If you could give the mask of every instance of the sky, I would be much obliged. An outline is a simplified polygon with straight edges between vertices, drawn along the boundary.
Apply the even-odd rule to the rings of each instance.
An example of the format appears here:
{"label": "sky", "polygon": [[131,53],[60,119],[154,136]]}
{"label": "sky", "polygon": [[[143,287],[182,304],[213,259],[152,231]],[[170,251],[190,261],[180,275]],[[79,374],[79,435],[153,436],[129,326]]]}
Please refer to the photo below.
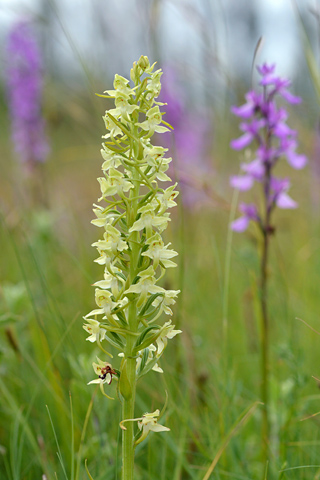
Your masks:
{"label": "sky", "polygon": [[[32,0],[0,0],[0,40],[2,46],[8,29],[20,17],[27,14],[37,17],[43,24],[47,21],[45,12],[52,6],[54,29],[51,24],[50,38],[54,44],[54,54],[66,71],[82,71],[81,59],[88,63],[93,62],[94,68],[120,71],[126,71],[134,58],[139,57],[141,53],[158,56],[157,48],[161,50],[159,55],[164,62],[184,61],[188,67],[201,71],[204,76],[208,67],[208,74],[220,77],[220,81],[225,81],[224,72],[232,76],[250,71],[255,45],[259,37],[263,35],[263,43],[257,58],[258,63],[265,61],[277,64],[281,74],[288,76],[294,73],[301,54],[301,39],[292,0],[196,0],[131,0]],[[251,37],[250,26],[241,21],[241,12],[250,6],[256,9],[256,31]],[[300,7],[306,11],[309,6],[314,7],[318,0],[297,0]],[[152,38],[157,38],[158,47],[152,46]],[[156,27],[152,22],[156,17]]]}

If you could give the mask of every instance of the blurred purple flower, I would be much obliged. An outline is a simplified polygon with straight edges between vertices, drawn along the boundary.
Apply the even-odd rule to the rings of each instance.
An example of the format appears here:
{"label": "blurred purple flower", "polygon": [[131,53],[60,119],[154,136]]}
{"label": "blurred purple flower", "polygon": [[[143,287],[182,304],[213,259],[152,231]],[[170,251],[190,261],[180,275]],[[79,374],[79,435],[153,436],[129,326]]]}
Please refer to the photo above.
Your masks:
{"label": "blurred purple flower", "polygon": [[231,176],[230,180],[230,184],[232,187],[242,191],[245,191],[251,189],[253,185],[254,181],[254,180],[253,176],[249,175],[242,175],[240,176]]}
{"label": "blurred purple flower", "polygon": [[259,83],[263,88],[263,94],[251,90],[246,96],[246,103],[239,107],[232,107],[230,111],[246,121],[239,125],[244,134],[230,143],[231,147],[237,151],[249,146],[254,139],[257,143],[256,157],[252,162],[241,164],[241,169],[245,174],[230,177],[231,186],[242,191],[250,190],[256,182],[261,183],[265,200],[265,211],[263,215],[259,215],[254,205],[240,204],[240,210],[244,215],[232,223],[231,228],[237,231],[243,231],[248,227],[250,220],[256,221],[264,233],[273,231],[270,221],[271,214],[275,206],[285,209],[292,209],[297,207],[297,203],[287,194],[290,184],[289,180],[276,178],[273,174],[273,170],[281,157],[285,157],[290,165],[296,169],[302,169],[307,163],[306,156],[296,153],[297,143],[297,132],[289,127],[286,123],[288,115],[284,107],[278,108],[275,99],[276,95],[282,96],[288,103],[295,104],[300,103],[301,99],[293,95],[286,89],[290,86],[290,82],[275,75],[275,65],[265,64],[257,68],[262,78]]}
{"label": "blurred purple flower", "polygon": [[21,21],[13,26],[7,39],[6,50],[7,55],[6,78],[9,108],[11,119],[12,135],[12,139],[15,149],[23,163],[31,170],[36,163],[45,161],[49,152],[49,148],[45,133],[45,123],[41,111],[41,106],[43,83],[42,65],[40,52],[30,23]]}
{"label": "blurred purple flower", "polygon": [[160,101],[166,102],[165,110],[166,112],[165,120],[171,124],[174,128],[174,132],[172,136],[164,136],[161,140],[165,142],[164,146],[169,149],[170,155],[175,156],[176,160],[177,169],[171,173],[172,177],[177,176],[182,190],[182,199],[185,205],[190,208],[194,208],[202,205],[208,202],[209,198],[207,193],[213,172],[211,161],[208,153],[211,146],[209,141],[212,137],[212,126],[208,116],[204,113],[201,114],[187,109],[181,89],[178,83],[175,70],[173,68],[167,67],[162,78],[162,87]]}
{"label": "blurred purple flower", "polygon": [[253,204],[247,204],[244,203],[240,204],[239,209],[243,214],[243,216],[239,218],[232,222],[231,226],[234,231],[242,232],[246,230],[248,227],[250,220],[256,221],[259,222],[260,220],[257,210],[256,206]]}

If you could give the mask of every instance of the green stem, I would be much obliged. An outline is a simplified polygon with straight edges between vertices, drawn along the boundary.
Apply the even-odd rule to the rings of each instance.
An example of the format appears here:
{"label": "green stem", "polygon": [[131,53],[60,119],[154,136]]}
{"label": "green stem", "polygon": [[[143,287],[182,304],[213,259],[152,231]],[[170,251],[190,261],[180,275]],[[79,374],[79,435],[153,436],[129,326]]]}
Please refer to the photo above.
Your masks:
{"label": "green stem", "polygon": [[[136,340],[134,335],[127,335],[125,352],[127,381],[130,387],[130,395],[123,399],[122,410],[122,421],[135,418],[134,413],[136,386],[136,359],[133,354],[133,350]],[[133,480],[134,468],[134,422],[130,421],[124,423],[126,429],[122,433],[122,480]],[[130,246],[130,284],[138,273],[138,262],[140,247],[140,236],[138,232],[133,232],[129,242]],[[136,218],[138,203],[137,197],[139,196],[140,183],[138,181],[130,193],[130,207],[128,210],[127,222],[129,227],[133,224]],[[139,323],[136,301],[134,301],[129,305],[128,312],[128,318],[129,330],[134,333],[137,332]],[[139,173],[133,168],[133,180],[139,180]]]}
{"label": "green stem", "polygon": [[261,320],[262,322],[261,329],[261,398],[263,403],[262,436],[262,453],[264,464],[267,460],[268,456],[268,450],[270,442],[270,430],[269,407],[269,378],[270,374],[269,355],[269,336],[270,324],[269,326],[267,283],[268,279],[267,272],[269,256],[269,243],[270,235],[272,231],[271,222],[272,205],[269,206],[271,174],[271,167],[267,166],[264,184],[265,214],[264,224],[262,228],[263,239],[260,274],[260,290]]}
{"label": "green stem", "polygon": [[268,232],[264,232],[262,257],[261,262],[261,316],[262,320],[261,339],[261,348],[262,352],[261,361],[262,375],[261,394],[261,398],[264,405],[263,410],[262,430],[263,452],[264,460],[267,460],[267,455],[270,433],[269,416],[268,412],[269,404],[269,374],[270,370],[269,361],[269,322],[267,304],[267,271],[269,244],[269,236]]}
{"label": "green stem", "polygon": [[[122,430],[122,480],[133,480],[134,468],[134,422],[125,422],[126,430]],[[134,419],[135,394],[136,386],[136,358],[127,358],[127,373],[128,381],[131,386],[131,396],[127,399],[123,399],[122,410],[122,420],[130,419]],[[130,335],[127,340],[127,350],[131,349],[132,352],[134,340]]]}

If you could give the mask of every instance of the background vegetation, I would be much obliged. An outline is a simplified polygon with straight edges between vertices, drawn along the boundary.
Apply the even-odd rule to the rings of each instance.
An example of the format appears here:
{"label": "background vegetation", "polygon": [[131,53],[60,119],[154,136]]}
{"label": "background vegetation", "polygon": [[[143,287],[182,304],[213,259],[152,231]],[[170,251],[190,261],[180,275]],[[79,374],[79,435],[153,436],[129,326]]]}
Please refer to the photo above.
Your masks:
{"label": "background vegetation", "polygon": [[[181,179],[180,203],[173,213],[167,237],[179,253],[178,264],[169,281],[173,289],[180,288],[182,292],[175,309],[175,324],[184,334],[172,341],[161,364],[166,374],[152,373],[140,383],[137,404],[140,411],[149,411],[164,403],[167,390],[169,401],[164,423],[172,429],[168,434],[150,435],[147,442],[136,449],[136,478],[164,480],[203,479],[212,465],[211,479],[283,478],[292,479],[320,478],[319,445],[320,381],[311,377],[319,377],[319,316],[320,228],[319,209],[320,197],[319,140],[316,126],[318,111],[307,68],[297,74],[294,91],[304,95],[304,104],[292,111],[290,126],[299,130],[300,150],[309,156],[309,168],[291,174],[293,196],[300,203],[297,211],[279,211],[276,215],[276,233],[272,241],[270,269],[270,316],[272,323],[272,362],[271,397],[272,443],[269,464],[262,464],[260,433],[261,411],[259,407],[260,378],[257,232],[253,229],[244,234],[232,234],[228,226],[235,213],[235,199],[229,184],[229,175],[238,173],[240,156],[229,148],[229,141],[237,135],[237,126],[228,109],[232,103],[241,103],[250,80],[250,69],[236,77],[225,71],[223,61],[210,64],[218,91],[224,84],[222,97],[206,96],[210,82],[207,76],[201,86],[192,90],[192,80],[200,70],[191,71],[189,58],[177,61],[178,99],[183,85],[186,115],[210,118],[209,131],[199,142],[207,142],[205,157],[211,175],[202,175],[200,154],[194,156],[192,167],[194,178],[186,177],[183,157],[177,160],[177,177]],[[75,38],[71,36],[74,56],[83,79],[66,67],[65,76],[48,71],[43,104],[51,150],[48,162],[38,169],[36,179],[26,175],[13,151],[4,84],[1,95],[0,131],[1,191],[0,216],[1,285],[0,290],[0,478],[11,480],[33,480],[45,475],[47,479],[85,479],[84,458],[95,480],[118,479],[120,467],[119,403],[106,401],[94,388],[86,385],[92,377],[92,363],[95,359],[82,327],[82,317],[95,306],[92,284],[100,275],[100,267],[93,262],[96,252],[90,245],[97,239],[96,229],[90,223],[92,205],[100,194],[97,179],[101,169],[100,136],[105,132],[101,116],[109,104],[93,95],[110,87],[114,70],[110,68],[105,78],[78,54]],[[165,67],[158,37],[151,32],[149,48],[159,54],[160,65]],[[145,18],[158,20],[160,2],[151,2],[154,10],[143,10]],[[128,61],[123,60],[126,73],[134,59],[144,52],[140,51]],[[251,39],[251,60],[257,39]],[[60,5],[49,2],[54,13]],[[205,54],[210,42],[198,51]],[[47,17],[38,16],[40,27]],[[105,43],[112,52],[111,38]],[[104,40],[99,33],[99,49]],[[111,63],[121,65],[114,57]]]}

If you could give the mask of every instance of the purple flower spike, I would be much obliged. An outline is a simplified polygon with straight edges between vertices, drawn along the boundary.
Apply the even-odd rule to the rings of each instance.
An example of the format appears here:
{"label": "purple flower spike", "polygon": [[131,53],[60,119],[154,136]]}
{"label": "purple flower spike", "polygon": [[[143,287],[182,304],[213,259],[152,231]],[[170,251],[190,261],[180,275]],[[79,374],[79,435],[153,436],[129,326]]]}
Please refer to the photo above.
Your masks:
{"label": "purple flower spike", "polygon": [[45,125],[41,112],[41,106],[43,82],[42,64],[40,52],[32,30],[31,24],[24,22],[20,22],[12,28],[9,34],[6,47],[7,53],[7,60],[6,77],[9,107],[12,126],[12,139],[16,151],[19,155],[22,162],[32,169],[36,163],[45,161],[49,152],[49,149],[44,130]]}
{"label": "purple flower spike", "polygon": [[265,235],[271,233],[274,229],[270,223],[272,211],[276,207],[283,209],[294,209],[299,205],[287,194],[290,184],[289,179],[280,179],[274,176],[274,169],[281,158],[286,158],[290,166],[298,170],[303,168],[307,162],[306,156],[296,152],[297,144],[297,132],[289,127],[286,122],[288,117],[285,108],[277,106],[276,97],[281,95],[288,103],[295,104],[300,103],[301,99],[289,93],[290,81],[277,76],[275,72],[275,65],[265,64],[257,68],[262,78],[259,84],[263,87],[263,93],[249,91],[246,97],[246,103],[239,107],[232,107],[232,112],[239,117],[247,121],[240,124],[240,129],[244,134],[230,143],[232,149],[239,150],[247,147],[254,139],[257,143],[256,158],[250,162],[240,165],[244,175],[230,177],[231,186],[241,191],[250,190],[256,181],[261,185],[264,198],[265,211],[258,213],[258,209],[252,204],[241,204],[239,210],[244,214],[230,225],[232,229],[240,232],[246,230],[251,220],[257,222]]}

